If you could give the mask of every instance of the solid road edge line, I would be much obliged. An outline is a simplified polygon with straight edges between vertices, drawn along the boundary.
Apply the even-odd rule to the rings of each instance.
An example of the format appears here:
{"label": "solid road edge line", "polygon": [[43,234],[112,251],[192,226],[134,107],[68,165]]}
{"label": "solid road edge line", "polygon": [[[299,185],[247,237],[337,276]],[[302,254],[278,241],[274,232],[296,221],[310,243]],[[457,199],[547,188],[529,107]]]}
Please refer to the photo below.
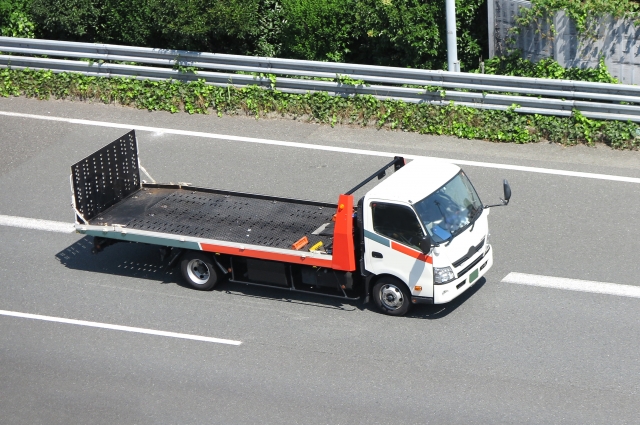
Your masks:
{"label": "solid road edge line", "polygon": [[14,317],[32,319],[60,323],[76,325],[129,332],[168,337],[191,340],[216,343],[239,346],[243,342],[232,340],[224,339],[188,334],[164,331],[142,328],[126,326],[95,322],[71,319],[10,311],[0,310],[0,315]]}
{"label": "solid road edge line", "polygon": [[60,122],[65,122],[74,124],[138,130],[156,133],[163,133],[205,138],[280,146],[364,155],[370,156],[387,157],[402,156],[408,159],[425,158],[440,160],[460,165],[510,170],[544,174],[556,175],[614,181],[640,184],[640,178],[563,170],[505,164],[463,160],[415,155],[405,155],[396,153],[350,148],[346,148],[305,143],[281,141],[266,139],[183,130],[99,121],[38,115],[4,111],[0,111],[0,115]]}

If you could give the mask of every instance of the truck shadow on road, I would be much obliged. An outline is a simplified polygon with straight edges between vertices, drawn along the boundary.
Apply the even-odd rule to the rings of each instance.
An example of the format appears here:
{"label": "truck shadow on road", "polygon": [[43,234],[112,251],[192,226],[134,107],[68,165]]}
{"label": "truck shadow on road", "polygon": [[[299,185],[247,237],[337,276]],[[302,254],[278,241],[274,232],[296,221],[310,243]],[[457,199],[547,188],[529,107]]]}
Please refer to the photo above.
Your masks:
{"label": "truck shadow on road", "polygon": [[[151,280],[163,284],[175,284],[190,290],[194,290],[182,279],[179,267],[169,268],[166,261],[161,261],[159,253],[155,247],[138,244],[120,243],[107,248],[97,255],[92,254],[93,237],[85,237],[55,255],[62,265],[71,269],[117,276]],[[279,288],[269,288],[229,282],[225,279],[218,284],[213,291],[222,291],[231,296],[262,299],[319,308],[350,312],[367,310],[378,312],[372,300],[366,304],[361,300],[355,301],[326,297],[321,295],[290,291]],[[450,303],[441,305],[415,305],[405,317],[409,318],[434,320],[444,318],[463,304],[487,283],[482,277],[476,284]]]}
{"label": "truck shadow on road", "polygon": [[357,301],[352,301],[327,297],[317,294],[312,294],[292,291],[275,287],[271,288],[261,287],[239,283],[232,283],[225,280],[217,285],[215,290],[219,290],[224,292],[228,295],[246,298],[253,298],[307,306],[318,308],[343,311],[348,312],[358,310]]}
{"label": "truck shadow on road", "polygon": [[[167,260],[161,261],[157,247],[139,244],[120,243],[109,247],[99,254],[92,254],[93,242],[93,237],[84,237],[72,245],[57,253],[56,257],[61,264],[70,269],[96,273],[155,281],[161,284],[174,284],[195,292],[200,293],[189,286],[182,278],[179,267],[168,268]],[[213,291],[222,291],[229,295],[283,302],[291,304],[299,304],[319,308],[346,311],[354,311],[358,309],[353,302],[311,294],[290,291],[279,288],[269,288],[229,282],[224,278]]]}
{"label": "truck shadow on road", "polygon": [[121,243],[107,248],[101,253],[94,255],[91,251],[93,247],[93,238],[88,236],[83,238],[56,254],[56,257],[61,264],[70,269],[128,277],[132,277],[157,281],[163,284],[175,283],[186,287],[177,268],[170,269],[165,262],[161,262],[158,250],[152,247],[138,244]]}

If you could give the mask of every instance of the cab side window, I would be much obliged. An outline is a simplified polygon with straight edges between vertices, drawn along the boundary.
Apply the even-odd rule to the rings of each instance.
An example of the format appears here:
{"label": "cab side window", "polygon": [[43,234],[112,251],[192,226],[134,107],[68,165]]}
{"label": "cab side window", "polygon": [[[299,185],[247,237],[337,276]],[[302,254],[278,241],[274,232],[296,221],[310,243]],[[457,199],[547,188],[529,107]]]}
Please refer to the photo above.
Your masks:
{"label": "cab side window", "polygon": [[423,234],[421,227],[413,210],[405,206],[376,202],[371,203],[373,226],[374,231],[379,234],[399,242],[419,249],[419,242]]}

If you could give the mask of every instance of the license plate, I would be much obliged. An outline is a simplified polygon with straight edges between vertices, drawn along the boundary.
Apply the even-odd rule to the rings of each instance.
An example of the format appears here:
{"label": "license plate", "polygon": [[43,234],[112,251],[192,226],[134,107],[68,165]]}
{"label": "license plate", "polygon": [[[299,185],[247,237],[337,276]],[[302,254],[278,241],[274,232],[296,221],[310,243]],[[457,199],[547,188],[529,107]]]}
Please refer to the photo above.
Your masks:
{"label": "license plate", "polygon": [[471,283],[475,281],[478,278],[479,272],[478,268],[471,273],[471,274],[469,278],[469,283]]}

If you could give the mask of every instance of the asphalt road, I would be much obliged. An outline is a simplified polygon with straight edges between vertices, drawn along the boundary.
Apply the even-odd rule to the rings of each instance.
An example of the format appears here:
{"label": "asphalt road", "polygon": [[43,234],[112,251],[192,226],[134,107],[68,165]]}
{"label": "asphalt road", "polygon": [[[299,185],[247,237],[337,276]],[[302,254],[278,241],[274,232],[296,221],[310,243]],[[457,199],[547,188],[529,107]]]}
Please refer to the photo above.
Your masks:
{"label": "asphalt road", "polygon": [[[0,226],[0,310],[12,311],[239,340],[240,347],[4,316],[0,316],[0,422],[4,424],[172,424],[229,423],[291,424],[399,423],[470,424],[636,424],[640,420],[640,299],[501,283],[510,271],[638,286],[640,184],[479,166],[464,166],[485,204],[498,200],[502,178],[509,179],[514,195],[508,208],[493,208],[489,217],[496,263],[484,279],[457,301],[445,306],[419,306],[403,319],[383,316],[367,305],[226,283],[207,293],[188,289],[176,270],[166,270],[152,246],[116,245],[95,256],[90,254],[91,239],[76,235]],[[581,147],[567,148],[545,144],[517,146],[358,128],[322,126],[295,121],[153,113],[112,106],[19,99],[0,99],[0,111],[94,120],[342,147],[623,176],[640,177],[640,153]],[[142,164],[157,181],[184,181],[203,186],[335,202],[336,197],[389,160],[381,157],[141,131],[137,133]],[[71,222],[68,166],[123,134],[126,130],[0,115],[0,214]]]}

